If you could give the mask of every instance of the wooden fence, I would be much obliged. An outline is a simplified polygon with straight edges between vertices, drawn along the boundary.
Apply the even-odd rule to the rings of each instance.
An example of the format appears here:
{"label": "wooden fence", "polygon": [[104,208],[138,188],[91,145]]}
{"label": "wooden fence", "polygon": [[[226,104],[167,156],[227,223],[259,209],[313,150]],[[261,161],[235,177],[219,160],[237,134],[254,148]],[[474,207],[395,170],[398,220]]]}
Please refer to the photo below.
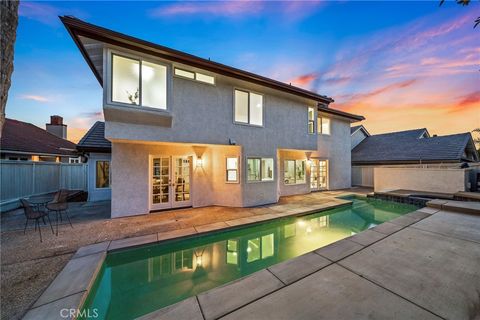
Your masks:
{"label": "wooden fence", "polygon": [[2,206],[2,211],[5,211],[4,205],[15,202],[20,198],[47,193],[54,192],[60,189],[79,190],[87,191],[87,168],[86,164],[72,164],[48,162],[16,161],[0,160],[0,198]]}

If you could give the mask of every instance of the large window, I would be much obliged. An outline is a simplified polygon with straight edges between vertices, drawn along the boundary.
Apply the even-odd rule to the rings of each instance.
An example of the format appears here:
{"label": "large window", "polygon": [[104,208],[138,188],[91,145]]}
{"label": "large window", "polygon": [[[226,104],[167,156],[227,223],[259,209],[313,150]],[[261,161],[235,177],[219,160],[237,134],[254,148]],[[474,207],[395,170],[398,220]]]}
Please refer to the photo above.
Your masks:
{"label": "large window", "polygon": [[323,117],[319,117],[317,123],[318,127],[317,129],[318,133],[325,135],[330,135],[331,131],[330,124],[330,119],[328,118]]}
{"label": "large window", "polygon": [[247,158],[247,181],[251,182],[256,181],[274,181],[274,163],[273,158]]}
{"label": "large window", "polygon": [[150,107],[162,109],[167,109],[167,69],[165,66],[137,59],[129,58],[113,54],[112,57],[112,87],[111,98],[112,102],[118,102],[133,105]]}
{"label": "large window", "polygon": [[306,169],[305,160],[284,160],[284,182],[286,185],[297,184],[302,184],[306,183],[306,177],[305,173]]}
{"label": "large window", "polygon": [[234,118],[235,122],[261,126],[263,125],[263,96],[255,93],[244,91],[239,90],[235,90],[234,99]]}
{"label": "large window", "polygon": [[96,161],[96,188],[109,188],[110,186],[110,178],[109,161]]}
{"label": "large window", "polygon": [[239,181],[238,170],[238,157],[227,157],[226,160],[226,181],[230,183],[235,183]]}
{"label": "large window", "polygon": [[315,113],[314,108],[309,107],[308,110],[308,133],[310,134],[314,134],[315,132]]}

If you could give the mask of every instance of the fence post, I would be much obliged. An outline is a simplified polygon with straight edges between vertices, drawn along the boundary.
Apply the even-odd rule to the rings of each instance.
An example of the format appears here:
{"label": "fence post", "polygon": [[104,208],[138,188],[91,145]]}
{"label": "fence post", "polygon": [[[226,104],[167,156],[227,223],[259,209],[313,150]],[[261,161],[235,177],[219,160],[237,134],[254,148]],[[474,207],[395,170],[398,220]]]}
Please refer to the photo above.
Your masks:
{"label": "fence post", "polygon": [[32,190],[31,194],[34,195],[35,193],[36,176],[36,172],[35,163],[34,161],[32,164]]}

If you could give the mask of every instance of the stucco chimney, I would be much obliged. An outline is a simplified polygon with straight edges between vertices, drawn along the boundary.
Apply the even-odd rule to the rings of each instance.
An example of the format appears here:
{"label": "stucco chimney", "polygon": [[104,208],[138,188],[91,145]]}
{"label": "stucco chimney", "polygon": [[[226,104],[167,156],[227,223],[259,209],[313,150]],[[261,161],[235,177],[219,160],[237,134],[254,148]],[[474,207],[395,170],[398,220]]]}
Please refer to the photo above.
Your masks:
{"label": "stucco chimney", "polygon": [[59,137],[63,139],[67,139],[67,125],[63,124],[63,118],[60,116],[56,115],[52,115],[50,118],[50,123],[46,123],[46,131]]}

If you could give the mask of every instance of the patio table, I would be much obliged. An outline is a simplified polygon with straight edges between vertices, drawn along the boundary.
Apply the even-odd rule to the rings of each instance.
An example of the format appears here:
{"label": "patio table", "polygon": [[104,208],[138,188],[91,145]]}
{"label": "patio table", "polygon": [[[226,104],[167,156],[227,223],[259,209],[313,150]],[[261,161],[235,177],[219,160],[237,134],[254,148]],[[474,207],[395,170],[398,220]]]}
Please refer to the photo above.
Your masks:
{"label": "patio table", "polygon": [[[36,210],[40,210],[42,207],[48,212],[46,209],[47,204],[53,200],[54,196],[52,195],[40,195],[36,196],[32,196],[28,198],[28,201],[38,209]],[[57,213],[56,222],[56,231],[58,236],[58,215]]]}

